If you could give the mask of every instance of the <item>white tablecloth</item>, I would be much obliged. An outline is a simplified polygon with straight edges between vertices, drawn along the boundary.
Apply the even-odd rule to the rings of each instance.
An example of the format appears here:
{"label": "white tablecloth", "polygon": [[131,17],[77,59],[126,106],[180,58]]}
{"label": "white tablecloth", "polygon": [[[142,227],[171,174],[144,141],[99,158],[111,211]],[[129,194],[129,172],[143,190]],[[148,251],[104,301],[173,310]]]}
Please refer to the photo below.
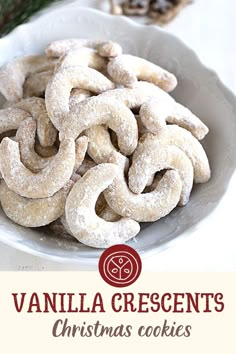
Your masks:
{"label": "white tablecloth", "polygon": [[[205,226],[195,232],[189,237],[182,239],[170,248],[144,260],[143,266],[145,270],[168,271],[236,271],[236,250],[235,213],[234,197],[236,193],[236,179],[235,175],[231,182],[230,192],[224,198]],[[194,49],[204,63],[217,72],[222,80],[236,94],[236,71],[234,66],[236,61],[236,42],[235,38],[236,28],[235,14],[236,10],[236,0],[195,0],[194,4],[185,9],[178,18],[166,27],[166,30],[179,37]],[[48,270],[82,270],[81,266],[62,264],[27,254],[0,243],[0,270],[18,270],[35,271]],[[103,0],[99,1],[80,0],[75,3],[81,6],[87,6],[106,7]],[[227,210],[227,219],[221,219],[222,210]]]}

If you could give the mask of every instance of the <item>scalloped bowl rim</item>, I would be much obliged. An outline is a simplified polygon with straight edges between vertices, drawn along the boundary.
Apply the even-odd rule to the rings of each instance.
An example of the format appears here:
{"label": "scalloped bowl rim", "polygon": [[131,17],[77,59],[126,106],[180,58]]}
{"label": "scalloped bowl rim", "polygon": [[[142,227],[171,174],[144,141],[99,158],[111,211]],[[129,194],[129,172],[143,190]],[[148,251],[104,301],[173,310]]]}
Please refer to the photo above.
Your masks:
{"label": "scalloped bowl rim", "polygon": [[[236,98],[231,90],[225,86],[219,78],[215,71],[203,64],[195,52],[190,48],[180,39],[163,29],[153,25],[148,26],[139,24],[124,16],[113,16],[95,9],[79,7],[71,9],[65,5],[53,6],[46,11],[44,10],[36,17],[34,16],[30,22],[20,25],[4,37],[0,39],[0,46],[5,41],[14,40],[16,36],[22,37],[25,32],[30,29],[32,25],[39,24],[43,19],[63,12],[64,17],[68,11],[68,15],[76,9],[80,14],[98,16],[106,21],[109,20],[120,22],[120,24],[125,23],[132,27],[148,29],[159,34],[160,33],[174,40],[181,46],[183,50],[187,51],[201,68],[206,70],[206,72],[216,79],[215,80],[223,93],[228,96],[228,100],[235,109],[236,111]],[[14,240],[5,238],[1,232],[0,235],[0,240],[8,245],[25,252],[48,259],[59,262],[94,266],[99,259],[95,257],[89,258],[89,263],[87,258],[74,258],[72,259],[42,252],[28,246],[23,243],[15,243]],[[181,239],[192,234],[194,230],[199,228],[199,226],[203,226],[215,210],[219,204],[218,202],[212,209],[207,216],[196,224],[190,227],[176,238],[169,240],[160,246],[150,249],[142,251],[139,251],[140,255],[143,259],[158,253],[158,252],[170,247],[176,242]],[[228,183],[230,186],[230,181],[235,173],[235,169],[234,172],[229,179]],[[227,191],[220,197],[219,202]]]}

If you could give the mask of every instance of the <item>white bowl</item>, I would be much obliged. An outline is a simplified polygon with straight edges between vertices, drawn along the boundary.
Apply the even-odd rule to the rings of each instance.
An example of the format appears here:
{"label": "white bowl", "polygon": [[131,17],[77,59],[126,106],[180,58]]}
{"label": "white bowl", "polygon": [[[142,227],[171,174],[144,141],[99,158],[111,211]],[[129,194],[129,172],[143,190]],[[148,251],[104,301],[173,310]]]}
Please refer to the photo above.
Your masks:
{"label": "white bowl", "polygon": [[[133,240],[128,243],[143,256],[161,250],[182,236],[189,236],[195,227],[203,227],[203,221],[209,220],[209,216],[225,193],[231,177],[235,171],[236,161],[236,99],[230,91],[222,85],[216,74],[203,66],[195,54],[179,40],[173,36],[153,26],[141,26],[123,17],[114,17],[95,10],[79,8],[68,9],[63,7],[48,12],[30,23],[20,26],[7,36],[0,40],[0,66],[18,56],[43,52],[45,46],[52,40],[74,37],[105,39],[111,39],[118,42],[123,46],[124,52],[140,56],[160,65],[174,73],[178,78],[179,83],[173,94],[176,99],[188,107],[208,125],[210,132],[203,143],[208,155],[212,171],[212,178],[207,184],[195,186],[189,203],[186,207],[176,209],[168,216],[155,223],[146,225],[140,234]],[[41,233],[32,229],[28,229],[15,225],[0,211],[0,240],[12,246],[32,254],[38,255],[63,262],[73,262],[91,265],[96,263],[102,251],[83,246],[77,242],[59,238],[53,235]]]}

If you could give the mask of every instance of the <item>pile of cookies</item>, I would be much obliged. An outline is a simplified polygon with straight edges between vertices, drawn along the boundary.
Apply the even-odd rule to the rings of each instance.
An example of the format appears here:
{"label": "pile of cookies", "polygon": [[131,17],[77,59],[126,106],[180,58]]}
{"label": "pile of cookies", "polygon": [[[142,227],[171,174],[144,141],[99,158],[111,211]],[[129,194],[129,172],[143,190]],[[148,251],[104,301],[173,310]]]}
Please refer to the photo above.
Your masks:
{"label": "pile of cookies", "polygon": [[53,42],[46,47],[45,54],[17,58],[0,69],[0,92],[5,98],[5,102],[0,112],[0,167],[1,171],[0,200],[4,212],[13,222],[26,227],[39,227],[47,225],[53,230],[69,234],[88,246],[99,248],[105,248],[114,244],[126,242],[140,232],[139,222],[153,222],[170,213],[177,205],[183,206],[188,203],[193,183],[206,183],[210,177],[210,168],[206,154],[199,140],[203,139],[208,132],[207,126],[188,109],[173,99],[168,93],[176,87],[177,79],[172,73],[142,58],[122,53],[121,45],[110,41],[78,39],[67,39]]}
{"label": "pile of cookies", "polygon": [[185,6],[189,4],[193,0],[110,0],[111,9],[111,13],[117,15],[138,16],[147,16],[153,19],[157,24],[163,25],[169,22],[174,19]]}

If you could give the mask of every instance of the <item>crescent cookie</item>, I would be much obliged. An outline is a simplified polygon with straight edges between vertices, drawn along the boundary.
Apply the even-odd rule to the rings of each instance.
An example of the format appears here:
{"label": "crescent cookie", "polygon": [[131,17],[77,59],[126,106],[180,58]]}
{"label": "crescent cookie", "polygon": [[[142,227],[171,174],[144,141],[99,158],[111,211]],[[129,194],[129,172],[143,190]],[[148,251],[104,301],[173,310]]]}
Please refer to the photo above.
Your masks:
{"label": "crescent cookie", "polygon": [[137,145],[138,133],[137,123],[134,114],[123,104],[114,100],[105,99],[99,96],[96,96],[84,101],[79,104],[75,110],[70,110],[69,119],[64,120],[60,130],[59,138],[62,139],[65,137],[71,137],[75,139],[78,136],[85,130],[94,126],[105,124],[114,131],[116,132],[118,139],[118,144],[122,153],[127,156],[133,153]]}
{"label": "crescent cookie", "polygon": [[13,221],[18,224],[27,227],[38,227],[42,226],[47,225],[62,216],[64,212],[67,193],[68,193],[67,187],[62,188],[52,196],[47,198],[37,199],[33,199],[25,198],[17,194],[8,188],[6,183],[3,180],[0,185],[0,200],[3,210],[8,217]]}
{"label": "crescent cookie", "polygon": [[46,107],[50,118],[55,127],[60,131],[62,124],[63,120],[71,120],[68,116],[70,110],[69,107],[69,103],[70,93],[73,88],[78,88],[90,91],[96,93],[100,93],[107,90],[114,88],[114,84],[101,73],[93,69],[88,67],[75,66],[71,67],[63,68],[55,73],[55,74],[49,82],[46,89],[45,96]]}
{"label": "crescent cookie", "polygon": [[17,101],[23,98],[23,87],[26,77],[30,74],[42,71],[52,70],[55,64],[55,60],[41,55],[35,55],[33,56],[26,56],[15,59],[0,69],[0,92],[7,100],[12,101]]}
{"label": "crescent cookie", "polygon": [[178,126],[174,125],[168,125],[165,131],[160,134],[155,135],[148,133],[142,136],[141,142],[145,140],[145,144],[148,144],[149,141],[152,146],[152,140],[160,143],[163,145],[174,145],[181,149],[188,157],[191,161],[194,169],[194,183],[205,183],[209,180],[211,176],[211,172],[208,159],[206,154],[201,144],[191,133],[184,129]]}
{"label": "crescent cookie", "polygon": [[49,161],[54,157],[42,157],[36,153],[35,148],[35,137],[37,122],[31,117],[24,119],[17,131],[16,136],[16,140],[19,144],[20,155],[22,163],[32,172],[36,173],[45,168]]}
{"label": "crescent cookie", "polygon": [[142,58],[126,54],[117,56],[116,58],[110,60],[108,64],[107,70],[112,79],[116,82],[127,87],[134,87],[138,80],[147,81],[152,83],[158,86],[167,92],[173,91],[177,84],[177,80],[175,76],[171,73],[164,69]]}
{"label": "crescent cookie", "polygon": [[[178,172],[171,170],[166,172],[153,191],[149,193],[139,194],[134,194],[128,187],[124,175],[124,171],[121,169],[109,187],[104,191],[104,195],[109,206],[118,214],[124,217],[129,217],[140,222],[153,222],[170,213],[177,205],[180,199],[182,188],[182,183]],[[117,157],[114,153],[110,158],[109,162],[116,162]]]}
{"label": "crescent cookie", "polygon": [[175,124],[189,131],[199,140],[203,139],[209,130],[207,126],[196,116],[188,109],[174,100],[168,100],[168,103],[165,98],[162,100],[157,98],[151,98],[142,104],[139,114],[142,121],[145,127],[150,131],[156,134],[160,133],[162,131],[166,129],[166,123]]}
{"label": "crescent cookie", "polygon": [[5,109],[0,109],[0,134],[13,130],[17,130],[24,119],[31,117],[31,115],[27,112],[20,109],[14,108],[7,108]]}
{"label": "crescent cookie", "polygon": [[72,174],[75,163],[75,143],[73,139],[66,139],[61,142],[59,150],[57,154],[47,165],[44,169],[38,172],[37,174],[33,173],[22,164],[20,157],[19,144],[8,138],[4,138],[0,145],[0,163],[2,175],[7,185],[11,190],[20,195],[27,198],[45,198],[51,196],[64,186],[69,180]]}
{"label": "crescent cookie", "polygon": [[107,60],[99,55],[96,50],[90,48],[82,47],[77,49],[72,49],[66,52],[65,54],[60,57],[55,66],[55,71],[60,70],[60,69],[72,66],[82,66],[89,67],[95,69],[99,71],[104,71],[106,68],[107,64]]}
{"label": "crescent cookie", "polygon": [[71,233],[81,242],[91,247],[100,248],[105,248],[118,243],[123,243],[136,235],[140,229],[139,224],[132,219],[124,218],[114,222],[108,222],[96,215],[95,210],[96,201],[100,193],[110,185],[118,172],[118,167],[113,164],[101,164],[89,170],[73,187],[67,198],[65,211],[66,213],[66,219]]}
{"label": "crescent cookie", "polygon": [[112,41],[93,40],[76,38],[74,39],[67,39],[55,41],[51,43],[46,47],[45,52],[48,57],[60,57],[65,54],[68,50],[75,49],[80,49],[81,47],[85,47],[89,48],[96,49],[101,56],[106,57],[115,57],[120,54],[122,53],[122,49],[120,45],[119,44]]}
{"label": "crescent cookie", "polygon": [[[17,131],[16,136],[16,140],[19,144],[20,155],[22,163],[32,172],[36,173],[44,169],[53,158],[53,156],[47,157],[41,157],[35,150],[35,142],[36,122],[34,119],[29,117],[24,120]],[[82,163],[84,159],[85,154],[87,150],[88,143],[88,139],[84,136],[79,138],[75,142],[75,163],[73,171],[75,171],[79,168]]]}
{"label": "crescent cookie", "polygon": [[[98,164],[108,162],[108,159],[112,152],[116,152],[117,151],[113,145],[111,141],[110,135],[107,128],[106,127],[101,125],[98,125],[84,131],[84,133],[87,137],[89,142],[88,145],[88,155]],[[122,160],[123,158],[125,164],[127,169],[129,164],[128,158],[121,154],[119,154]]]}
{"label": "crescent cookie", "polygon": [[[34,55],[17,58],[0,68],[0,93],[7,99],[0,110],[0,201],[4,212],[13,222],[26,227],[48,226],[48,230],[67,237],[66,242],[81,242],[88,247],[105,248],[128,241],[140,232],[140,222],[154,222],[167,215],[177,206],[183,206],[188,203],[193,183],[205,183],[211,178],[211,170],[206,153],[200,142],[209,131],[203,121],[169,94],[177,86],[177,77],[165,69],[143,58],[123,53],[119,43],[108,40],[70,38],[51,42],[47,45],[44,55]],[[130,6],[135,7],[136,0]],[[125,9],[121,3],[119,9]]]}
{"label": "crescent cookie", "polygon": [[52,146],[55,142],[57,135],[57,130],[56,130],[48,116],[45,104],[45,100],[41,98],[35,97],[31,97],[29,98],[23,99],[16,103],[7,102],[4,106],[21,109],[29,113],[37,122],[37,133],[39,141],[42,146]]}
{"label": "crescent cookie", "polygon": [[170,169],[176,170],[180,175],[182,182],[182,190],[179,205],[184,205],[188,203],[193,184],[193,167],[191,161],[184,152],[174,145],[163,145],[156,140],[146,142],[145,140],[140,142],[133,156],[132,163],[128,173],[129,177],[129,188],[135,193],[141,193],[145,188],[150,177],[155,173],[163,170]]}
{"label": "crescent cookie", "polygon": [[171,96],[163,90],[157,86],[151,83],[142,81],[138,81],[134,88],[129,88],[125,87],[117,88],[104,92],[99,96],[108,99],[114,99],[123,103],[131,109],[139,109],[141,105],[145,102],[150,98],[154,97],[160,100],[174,100]]}

